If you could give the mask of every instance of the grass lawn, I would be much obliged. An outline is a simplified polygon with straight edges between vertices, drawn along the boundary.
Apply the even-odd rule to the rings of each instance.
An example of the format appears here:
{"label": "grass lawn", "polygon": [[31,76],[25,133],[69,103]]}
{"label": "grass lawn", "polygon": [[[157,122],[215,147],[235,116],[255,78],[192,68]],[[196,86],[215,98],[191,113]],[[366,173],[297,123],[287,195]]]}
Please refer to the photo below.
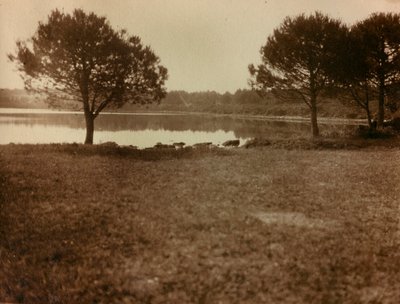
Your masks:
{"label": "grass lawn", "polygon": [[177,152],[128,151],[69,145],[9,145],[0,147],[0,302],[43,303],[378,303],[400,303],[400,239],[399,228],[400,152],[398,148],[378,147],[335,149],[286,149],[273,146],[253,149],[235,149],[227,151]]}

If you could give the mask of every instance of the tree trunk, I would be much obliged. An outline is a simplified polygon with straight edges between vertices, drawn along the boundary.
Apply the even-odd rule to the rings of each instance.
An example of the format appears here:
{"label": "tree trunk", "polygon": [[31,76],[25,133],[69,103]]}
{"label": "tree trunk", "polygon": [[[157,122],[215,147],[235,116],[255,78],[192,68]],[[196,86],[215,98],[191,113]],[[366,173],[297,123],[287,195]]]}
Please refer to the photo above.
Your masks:
{"label": "tree trunk", "polygon": [[371,131],[375,129],[375,125],[372,123],[372,119],[371,115],[368,104],[365,109],[367,115],[368,123],[369,128]]}
{"label": "tree trunk", "polygon": [[379,84],[379,95],[378,102],[379,100],[378,111],[378,115],[377,124],[378,128],[383,128],[384,120],[384,110],[385,88],[384,79],[381,77]]}
{"label": "tree trunk", "polygon": [[94,125],[94,118],[93,114],[88,111],[85,111],[86,130],[86,133],[85,144],[93,144]]}
{"label": "tree trunk", "polygon": [[314,138],[319,137],[319,131],[317,119],[317,108],[316,97],[314,96],[313,95],[310,102],[311,104],[311,108],[310,106],[311,112],[311,126],[312,134]]}
{"label": "tree trunk", "polygon": [[369,90],[368,83],[365,83],[364,89],[365,91],[365,99],[364,103],[360,102],[360,104],[363,104],[367,115],[369,130],[372,131],[376,129],[376,122],[372,123],[372,119],[370,110],[369,105],[370,98],[369,94]]}

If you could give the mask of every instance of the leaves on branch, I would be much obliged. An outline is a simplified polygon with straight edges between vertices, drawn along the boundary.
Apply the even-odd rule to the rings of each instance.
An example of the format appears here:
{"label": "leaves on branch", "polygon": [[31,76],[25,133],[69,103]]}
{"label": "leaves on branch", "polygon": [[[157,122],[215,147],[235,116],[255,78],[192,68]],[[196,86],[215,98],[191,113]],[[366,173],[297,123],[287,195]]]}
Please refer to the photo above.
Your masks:
{"label": "leaves on branch", "polygon": [[158,101],[165,96],[166,91],[164,85],[167,78],[167,69],[160,64],[160,60],[149,47],[143,45],[139,37],[128,35],[125,30],[115,31],[104,17],[100,17],[92,13],[86,13],[82,10],[78,9],[71,14],[66,14],[57,10],[52,11],[46,23],[40,23],[35,34],[30,40],[23,42],[17,42],[17,50],[15,54],[10,54],[9,59],[17,64],[18,69],[21,73],[26,88],[46,95],[50,104],[57,100],[68,98],[72,98],[95,117],[106,107],[121,107],[125,102],[144,103]]}
{"label": "leaves on branch", "polygon": [[287,17],[279,28],[275,29],[272,35],[268,37],[266,44],[260,50],[262,62],[258,67],[250,64],[249,69],[251,77],[249,84],[256,90],[260,92],[272,92],[280,98],[287,99],[301,99],[308,105],[326,88],[332,85],[333,79],[329,77],[331,71],[334,67],[333,63],[337,54],[336,49],[346,31],[340,21],[332,19],[316,11],[316,13],[310,16],[300,15],[294,18]]}

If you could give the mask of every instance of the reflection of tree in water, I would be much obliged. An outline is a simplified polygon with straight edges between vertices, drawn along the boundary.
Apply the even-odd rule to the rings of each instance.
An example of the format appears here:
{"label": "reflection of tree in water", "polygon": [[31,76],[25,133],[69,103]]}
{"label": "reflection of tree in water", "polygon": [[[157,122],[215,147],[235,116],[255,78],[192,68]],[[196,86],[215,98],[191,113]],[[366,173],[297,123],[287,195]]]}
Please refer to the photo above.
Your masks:
{"label": "reflection of tree in water", "polygon": [[[233,131],[236,137],[246,138],[255,137],[278,138],[286,138],[296,136],[308,136],[310,129],[309,123],[302,123],[278,121],[271,121],[231,117],[227,116],[195,115],[130,115],[120,114],[114,115],[102,114],[95,123],[95,130],[100,131],[115,131],[130,130],[134,131],[153,130],[186,131],[199,131],[214,132],[221,130],[226,132]],[[32,126],[34,125],[63,126],[75,129],[85,127],[84,118],[82,114],[1,114],[8,117],[7,123],[18,125],[20,124]],[[343,126],[321,125],[321,132],[337,131],[338,132],[351,127],[347,126]]]}

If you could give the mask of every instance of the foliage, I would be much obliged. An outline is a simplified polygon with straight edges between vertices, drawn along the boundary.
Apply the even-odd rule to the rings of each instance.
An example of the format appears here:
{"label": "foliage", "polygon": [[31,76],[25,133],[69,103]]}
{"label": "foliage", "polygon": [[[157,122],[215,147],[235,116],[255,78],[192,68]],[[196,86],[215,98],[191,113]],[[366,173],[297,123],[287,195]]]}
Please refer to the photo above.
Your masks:
{"label": "foliage", "polygon": [[[230,107],[232,112],[240,112],[242,109],[243,115],[247,108],[251,106],[260,106],[265,108],[265,104],[269,102],[274,102],[274,97],[270,94],[262,97],[252,90],[244,90],[240,89],[233,93],[228,92],[221,94],[213,91],[203,92],[194,92],[190,93],[185,91],[170,91],[162,102],[161,104],[162,108],[167,108],[194,111],[213,112],[217,112],[221,109],[226,109],[228,112]],[[233,111],[235,107],[237,111]]]}
{"label": "foliage", "polygon": [[[136,104],[126,103],[119,109],[113,109],[110,111],[137,112],[149,111],[152,112],[164,111],[195,112],[219,114],[254,115],[279,116],[307,116],[309,110],[305,104],[294,100],[287,100],[283,102],[274,97],[272,93],[264,94],[262,97],[253,90],[245,89],[241,89],[233,93],[227,92],[223,94],[214,92],[211,99],[208,92],[169,91],[163,99],[159,103],[147,104]],[[321,96],[322,99],[318,111],[319,116],[328,117],[355,118],[364,118],[363,113],[351,103],[347,102],[337,102],[338,91],[330,96]],[[28,94],[23,90],[12,90],[0,89],[0,107],[23,108],[47,108],[41,97]],[[75,105],[65,102],[59,102],[60,109],[69,110],[73,110]]]}
{"label": "foliage", "polygon": [[343,37],[341,52],[337,52],[341,59],[337,61],[336,68],[331,73],[331,78],[335,79],[336,87],[340,88],[338,96],[348,102],[353,101],[366,112],[370,131],[375,127],[372,121],[371,106],[371,101],[377,98],[377,93],[376,86],[372,80],[372,70],[368,62],[368,51],[366,46],[363,42],[360,33],[353,28],[347,31],[347,35]]}
{"label": "foliage", "polygon": [[378,120],[378,125],[383,126],[385,115],[384,111],[385,107],[385,98],[388,102],[388,106],[396,111],[396,102],[399,96],[400,76],[400,14],[388,13],[375,13],[368,18],[356,24],[352,29],[353,36],[357,37],[359,45],[362,45],[359,54],[362,59],[361,73],[365,73],[364,82],[377,90],[379,103]]}
{"label": "foliage", "polygon": [[338,20],[334,20],[316,11],[315,15],[310,16],[300,15],[294,18],[287,17],[279,28],[275,29],[273,35],[269,36],[265,46],[261,48],[262,62],[258,67],[250,64],[249,69],[252,78],[249,82],[252,87],[261,92],[271,91],[281,98],[289,98],[302,99],[310,109],[314,136],[318,136],[317,116],[317,97],[330,83],[329,72],[334,68],[337,54],[337,48],[345,32],[345,28]]}
{"label": "foliage", "polygon": [[[24,42],[17,41],[17,51],[15,55],[9,54],[10,60],[16,62],[19,70],[22,74],[27,89],[47,94],[50,102],[68,98],[79,101],[85,113],[88,131],[93,137],[93,121],[105,107],[120,107],[127,102],[138,102],[145,103],[160,99],[165,96],[164,83],[167,77],[167,70],[160,64],[160,60],[149,47],[143,46],[139,37],[128,35],[125,30],[115,31],[107,21],[105,17],[99,17],[93,13],[88,14],[78,8],[70,15],[56,10],[51,12],[46,23],[40,23],[36,32],[32,39]],[[87,139],[87,143],[91,143],[92,138]]]}

